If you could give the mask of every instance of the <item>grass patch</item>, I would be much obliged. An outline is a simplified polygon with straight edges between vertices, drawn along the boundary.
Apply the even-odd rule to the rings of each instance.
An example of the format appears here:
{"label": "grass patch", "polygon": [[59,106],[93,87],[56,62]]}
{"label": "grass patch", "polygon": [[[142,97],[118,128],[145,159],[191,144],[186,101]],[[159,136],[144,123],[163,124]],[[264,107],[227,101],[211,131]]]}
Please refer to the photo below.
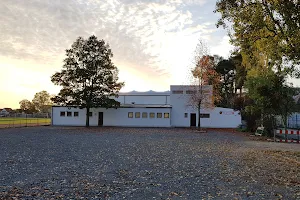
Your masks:
{"label": "grass patch", "polygon": [[49,124],[51,123],[51,119],[47,118],[10,118],[2,117],[4,118],[0,118],[0,124],[8,125],[9,124]]}

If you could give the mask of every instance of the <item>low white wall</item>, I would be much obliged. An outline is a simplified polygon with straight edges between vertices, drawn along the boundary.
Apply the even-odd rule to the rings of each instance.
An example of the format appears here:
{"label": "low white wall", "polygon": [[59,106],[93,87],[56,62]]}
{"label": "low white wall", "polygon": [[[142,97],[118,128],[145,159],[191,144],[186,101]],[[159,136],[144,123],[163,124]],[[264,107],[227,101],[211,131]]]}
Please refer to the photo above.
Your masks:
{"label": "low white wall", "polygon": [[[237,128],[241,123],[241,116],[239,111],[235,111],[232,109],[216,107],[212,109],[201,109],[201,114],[208,114],[211,116],[208,118],[200,118],[200,121],[201,127],[212,128]],[[173,109],[172,112],[172,126],[177,127],[190,127],[190,121],[191,113],[195,113],[196,115],[196,127],[198,124],[198,115],[197,110],[189,108],[184,108],[182,109]],[[187,113],[187,117],[184,116],[185,113]]]}
{"label": "low white wall", "polygon": [[[59,125],[78,126],[84,126],[85,124],[86,116],[86,111],[85,109],[73,108],[68,109],[67,107],[52,107],[52,125]],[[66,115],[65,117],[61,117],[60,114],[61,111],[64,111]],[[67,112],[72,112],[72,117],[67,117]],[[74,112],[78,112],[79,114],[79,116],[78,117],[74,117]]]}
{"label": "low white wall", "polygon": [[235,111],[232,109],[226,108],[216,107],[212,110],[211,111],[211,118],[210,123],[207,124],[207,127],[216,128],[237,128],[241,123],[241,116],[240,111]]}
{"label": "low white wall", "polygon": [[[113,109],[97,108],[93,108],[89,110],[94,114],[90,118],[90,126],[98,126],[98,118],[99,112],[103,112],[103,126],[116,126],[149,127],[171,127],[170,118],[164,118],[164,113],[169,113],[171,116],[171,108],[123,108]],[[53,107],[53,111],[52,122],[53,125],[79,126],[85,126],[86,118],[86,109],[72,108],[68,109],[67,107]],[[70,117],[67,116],[61,117],[60,114],[61,111],[68,112],[72,112],[72,116]],[[133,118],[128,118],[128,112],[133,112]],[[140,112],[140,118],[135,118],[135,112]],[[142,118],[142,112],[147,112],[147,118]],[[155,118],[150,118],[150,112],[155,113]],[[157,118],[157,113],[162,113],[162,118]],[[74,118],[74,112],[78,112],[79,116]]]}

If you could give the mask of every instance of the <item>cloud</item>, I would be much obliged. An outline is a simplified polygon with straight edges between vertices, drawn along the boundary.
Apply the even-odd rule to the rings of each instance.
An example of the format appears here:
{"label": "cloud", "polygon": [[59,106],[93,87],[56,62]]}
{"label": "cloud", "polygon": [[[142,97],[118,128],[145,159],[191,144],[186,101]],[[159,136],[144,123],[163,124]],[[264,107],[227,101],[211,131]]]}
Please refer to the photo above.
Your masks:
{"label": "cloud", "polygon": [[16,58],[31,59],[41,62],[51,63],[51,60],[63,57],[65,48],[66,50],[78,36],[87,36],[94,34],[110,43],[117,60],[131,62],[155,76],[163,68],[159,63],[159,49],[164,43],[164,39],[174,32],[185,31],[190,34],[197,32],[209,33],[210,31],[206,26],[198,25],[194,25],[191,13],[179,8],[185,4],[193,4],[206,2],[193,0],[187,1],[178,0],[168,1],[131,1],[103,0],[99,1],[93,0],[88,1],[84,0],[66,0],[62,1],[44,0],[21,1],[19,0],[3,0],[1,4],[0,20],[1,26],[1,33],[0,54],[7,56],[11,56]]}
{"label": "cloud", "polygon": [[[208,12],[205,6],[214,5],[214,2],[203,0],[79,0],[32,0],[28,1],[20,0],[1,0],[0,7],[0,53],[3,57],[35,63],[27,67],[31,70],[43,73],[50,73],[59,70],[65,54],[65,49],[69,48],[78,36],[88,37],[93,34],[109,43],[114,54],[113,60],[123,74],[122,79],[134,85],[134,79],[127,79],[128,71],[135,72],[145,89],[168,89],[169,84],[174,78],[174,68],[181,68],[189,62],[189,54],[193,51],[200,36],[212,43],[218,35],[211,36],[217,32],[213,21],[203,20],[212,17],[201,15]],[[178,80],[179,73],[175,76]],[[46,74],[46,78],[52,74]],[[154,79],[157,84],[153,84]],[[213,15],[212,11],[208,13]]]}
{"label": "cloud", "polygon": [[223,37],[215,42],[214,46],[212,46],[211,51],[212,54],[217,55],[223,56],[224,58],[228,58],[230,55],[232,50],[233,52],[234,48],[230,43],[230,38],[227,36],[223,36]]}

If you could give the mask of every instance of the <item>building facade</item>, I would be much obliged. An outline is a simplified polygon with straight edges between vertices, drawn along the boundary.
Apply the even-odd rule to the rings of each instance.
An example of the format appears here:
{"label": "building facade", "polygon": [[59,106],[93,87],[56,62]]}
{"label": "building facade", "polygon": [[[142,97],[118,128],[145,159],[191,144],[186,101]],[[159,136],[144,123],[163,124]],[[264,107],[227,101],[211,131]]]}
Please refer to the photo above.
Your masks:
{"label": "building facade", "polygon": [[[198,118],[197,110],[194,105],[195,103],[193,97],[197,97],[195,94],[195,89],[191,86],[178,86],[171,86],[169,92],[140,92],[120,93],[116,100],[120,102],[121,107],[116,109],[114,108],[91,108],[89,113],[90,121],[90,126],[106,126],[151,127],[186,127],[197,126]],[[221,128],[235,128],[241,124],[241,117],[240,112],[232,109],[215,107],[212,106],[212,86],[206,86],[203,89],[203,108],[200,117],[202,127]],[[86,109],[83,109],[71,107],[53,106],[52,109],[52,125],[69,126],[85,126],[86,118]]]}

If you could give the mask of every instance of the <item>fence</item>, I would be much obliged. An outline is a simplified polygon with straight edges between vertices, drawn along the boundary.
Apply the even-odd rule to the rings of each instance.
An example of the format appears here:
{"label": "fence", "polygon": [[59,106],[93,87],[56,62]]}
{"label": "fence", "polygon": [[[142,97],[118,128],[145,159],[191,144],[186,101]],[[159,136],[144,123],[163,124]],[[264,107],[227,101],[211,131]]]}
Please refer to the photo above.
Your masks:
{"label": "fence", "polygon": [[274,130],[274,140],[278,142],[295,143],[300,143],[300,130],[292,129],[278,129]]}
{"label": "fence", "polygon": [[[300,131],[300,113],[294,113],[288,117],[286,121],[286,123],[287,121],[286,128],[295,129],[299,129]],[[277,116],[276,119],[276,125],[277,127],[281,127],[281,128],[285,127],[284,125],[284,121],[281,116]]]}
{"label": "fence", "polygon": [[47,113],[45,114],[41,113],[43,114],[12,114],[8,116],[4,117],[0,117],[0,128],[5,128],[22,127],[35,126],[39,126],[50,125],[51,123],[51,119],[50,119],[48,114]]}

